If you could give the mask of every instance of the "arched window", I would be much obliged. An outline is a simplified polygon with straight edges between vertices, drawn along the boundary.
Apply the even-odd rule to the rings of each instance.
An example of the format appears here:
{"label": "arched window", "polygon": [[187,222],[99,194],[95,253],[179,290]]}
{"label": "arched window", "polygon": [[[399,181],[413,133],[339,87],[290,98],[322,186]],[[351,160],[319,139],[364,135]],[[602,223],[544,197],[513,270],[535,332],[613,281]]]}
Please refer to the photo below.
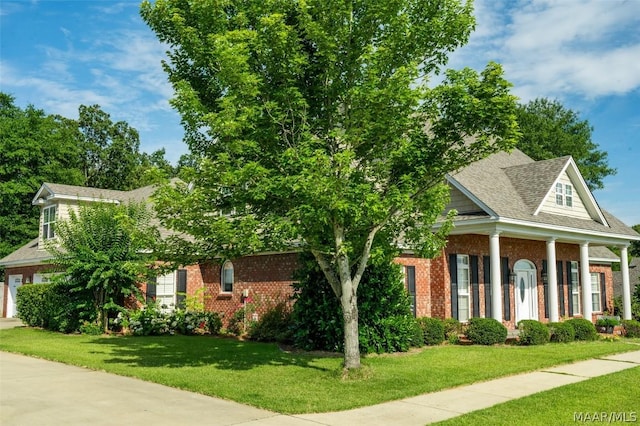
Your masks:
{"label": "arched window", "polygon": [[233,265],[230,261],[225,261],[222,267],[221,274],[221,288],[222,292],[229,293],[233,291],[234,276],[234,272]]}

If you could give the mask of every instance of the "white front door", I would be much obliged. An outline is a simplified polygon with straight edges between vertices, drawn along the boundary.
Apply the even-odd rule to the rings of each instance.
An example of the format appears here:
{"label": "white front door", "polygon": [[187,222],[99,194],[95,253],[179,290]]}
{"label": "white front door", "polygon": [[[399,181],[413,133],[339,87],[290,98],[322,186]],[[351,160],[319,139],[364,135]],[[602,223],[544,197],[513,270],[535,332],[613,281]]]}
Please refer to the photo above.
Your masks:
{"label": "white front door", "polygon": [[516,274],[516,280],[514,289],[516,324],[521,320],[528,319],[538,320],[538,308],[537,285],[535,266],[530,261],[521,260],[515,263],[514,269]]}
{"label": "white front door", "polygon": [[16,302],[17,298],[17,290],[22,284],[22,275],[9,275],[8,279],[9,281],[8,293],[7,306],[7,318],[12,318],[16,316],[17,310]]}

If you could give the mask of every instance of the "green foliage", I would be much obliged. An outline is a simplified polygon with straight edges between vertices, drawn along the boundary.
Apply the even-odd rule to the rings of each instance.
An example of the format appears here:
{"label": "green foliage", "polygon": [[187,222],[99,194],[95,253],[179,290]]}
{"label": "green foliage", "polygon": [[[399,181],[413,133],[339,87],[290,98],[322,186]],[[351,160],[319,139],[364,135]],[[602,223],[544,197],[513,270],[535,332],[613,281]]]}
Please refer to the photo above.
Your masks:
{"label": "green foliage", "polygon": [[566,321],[565,322],[569,323],[574,328],[575,332],[575,339],[581,341],[590,341],[598,339],[597,331],[593,323],[587,319],[579,318],[573,318]]}
{"label": "green foliage", "polygon": [[424,342],[427,345],[438,345],[442,343],[445,339],[445,325],[443,321],[437,318],[432,318],[424,317],[422,318],[418,318],[417,321],[423,332]]}
{"label": "green foliage", "polygon": [[459,341],[459,335],[464,333],[464,328],[462,324],[455,318],[446,318],[443,322],[444,326],[445,334],[447,341],[452,344],[457,344]]}
{"label": "green foliage", "polygon": [[[412,318],[409,299],[403,284],[399,265],[392,264],[390,256],[384,256],[377,259],[367,268],[361,281],[358,299],[358,311],[360,328],[366,330],[358,337],[366,339],[366,343],[360,342],[360,349],[364,352],[378,352],[387,348],[396,351],[410,346],[415,339],[412,333],[416,333],[412,324],[405,318]],[[294,340],[296,346],[309,350],[315,349],[341,352],[344,346],[344,336],[341,306],[335,302],[335,295],[318,265],[307,253],[301,257],[301,266],[296,275],[297,279],[293,319],[295,327]],[[400,339],[406,339],[406,342],[396,342],[396,336],[390,342],[385,339],[393,329],[399,329]]]}
{"label": "green foliage", "polygon": [[217,312],[196,311],[179,309],[169,312],[164,311],[157,303],[149,303],[139,309],[129,310],[121,310],[112,323],[117,327],[121,327],[124,331],[128,331],[135,336],[161,335],[179,333],[183,335],[198,335],[209,334],[218,335],[222,326],[222,321],[220,316]]}
{"label": "green foliage", "polygon": [[244,306],[236,310],[229,319],[227,323],[226,332],[233,335],[237,336],[241,336],[245,334],[249,325],[251,325],[246,323],[251,320],[247,317],[248,311],[248,307]]}
{"label": "green foliage", "polygon": [[571,323],[567,321],[563,322],[549,323],[548,325],[550,336],[550,342],[564,343],[573,342],[575,339],[575,330]]}
{"label": "green foliage", "polygon": [[592,127],[587,120],[581,120],[577,113],[564,107],[560,102],[542,98],[538,98],[518,107],[517,114],[522,137],[517,146],[521,150],[535,160],[542,160],[571,155],[575,161],[590,190],[603,189],[603,179],[616,173],[615,169],[608,167],[607,152],[598,150],[598,145],[592,141]]}
{"label": "green foliage", "polygon": [[[628,251],[630,256],[635,257],[640,257],[640,241],[635,240],[637,241],[631,241],[631,243]],[[632,227],[636,232],[640,234],[640,224],[637,224],[632,226]],[[630,283],[633,285],[635,283]]]}
{"label": "green foliage", "polygon": [[535,320],[522,320],[518,322],[517,327],[519,331],[519,344],[524,345],[536,345],[545,344],[550,341],[550,332],[548,327],[540,322]]}
{"label": "green foliage", "polygon": [[89,299],[80,293],[70,291],[65,285],[52,284],[25,285],[18,288],[17,297],[17,303],[18,315],[27,325],[67,333],[79,331],[81,325],[85,321],[91,322],[95,320],[94,311],[85,309],[92,303]]}
{"label": "green foliage", "polygon": [[631,338],[639,338],[640,336],[640,321],[634,320],[622,320],[622,322],[621,322],[624,327],[625,331],[625,336]]}
{"label": "green foliage", "polygon": [[619,325],[620,325],[620,320],[618,317],[612,316],[604,316],[606,317],[598,318],[596,321],[596,327],[613,327]]}
{"label": "green foliage", "polygon": [[248,337],[252,340],[267,342],[291,343],[293,333],[292,314],[291,309],[286,302],[280,302],[269,310],[257,321],[251,323],[248,333]]}
{"label": "green foliage", "polygon": [[[435,255],[444,244],[450,221],[434,232],[432,227],[448,201],[448,188],[443,184],[445,175],[492,153],[513,147],[518,136],[515,99],[499,65],[491,62],[480,74],[470,69],[444,71],[448,53],[467,42],[474,24],[471,1],[446,0],[433,7],[401,0],[392,2],[261,1],[249,0],[232,6],[213,2],[190,3],[179,0],[143,1],[140,15],[170,50],[165,68],[176,93],[172,103],[182,117],[186,140],[192,153],[204,157],[196,169],[182,170],[188,185],[166,186],[155,195],[158,215],[169,228],[196,238],[176,238],[170,243],[176,255],[195,252],[206,259],[225,258],[295,246],[312,252],[344,311],[345,368],[359,367],[356,297],[340,297],[343,293],[357,295],[363,274],[374,252],[384,246],[396,246],[401,235],[404,246],[422,256]],[[442,71],[444,78],[438,87],[428,87],[429,76]],[[234,211],[234,215],[214,215],[211,211]]]}
{"label": "green foliage", "polygon": [[115,205],[104,203],[87,206],[81,206],[78,212],[71,210],[67,221],[58,221],[56,229],[58,246],[53,244],[47,247],[53,257],[52,263],[66,274],[55,277],[59,283],[68,287],[69,291],[91,297],[93,304],[92,308],[106,332],[108,307],[121,307],[125,298],[139,296],[138,282],[147,280],[158,272],[151,254],[158,238],[158,232],[150,223],[151,214],[144,204]]}
{"label": "green foliage", "polygon": [[379,319],[371,325],[362,321],[359,330],[359,335],[360,351],[365,354],[368,353],[383,353],[404,352],[408,351],[410,347],[417,347],[422,346],[424,337],[419,331],[419,327],[415,319],[409,315],[395,315]]}
{"label": "green foliage", "polygon": [[82,334],[93,335],[99,335],[103,334],[103,329],[101,325],[97,323],[85,321],[81,324],[79,328],[79,332]]}
{"label": "green foliage", "polygon": [[39,209],[31,204],[36,192],[43,182],[50,182],[79,185],[84,183],[79,164],[80,151],[74,138],[74,128],[71,121],[58,116],[46,115],[44,111],[30,105],[23,109],[16,106],[14,98],[0,91],[0,200],[0,259],[21,245],[38,236],[38,227]]}
{"label": "green foliage", "polygon": [[199,310],[196,311],[187,309],[178,309],[167,315],[170,332],[176,331],[184,335],[219,334],[222,324],[222,319],[218,313]]}
{"label": "green foliage", "polygon": [[492,318],[470,318],[468,324],[466,331],[466,336],[473,344],[490,345],[505,343],[507,336],[507,328],[500,322]]}

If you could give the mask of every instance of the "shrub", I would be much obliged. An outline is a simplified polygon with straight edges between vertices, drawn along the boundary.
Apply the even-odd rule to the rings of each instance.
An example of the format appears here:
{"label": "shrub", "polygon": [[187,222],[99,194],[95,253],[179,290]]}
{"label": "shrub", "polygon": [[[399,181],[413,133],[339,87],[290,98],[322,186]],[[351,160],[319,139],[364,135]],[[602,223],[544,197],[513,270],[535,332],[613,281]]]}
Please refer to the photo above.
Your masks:
{"label": "shrub", "polygon": [[[411,311],[409,298],[404,287],[400,266],[393,263],[392,256],[377,256],[366,269],[360,283],[358,293],[358,308],[360,347],[361,352],[399,351],[418,344],[416,326]],[[295,297],[296,301],[293,308],[294,336],[294,346],[307,350],[323,350],[339,352],[343,350],[344,338],[342,311],[338,300],[314,258],[309,254],[302,254],[300,260],[301,266],[296,275],[297,280]],[[398,336],[392,336],[390,330],[398,328]],[[407,339],[401,343],[397,339]]]}
{"label": "shrub", "polygon": [[463,331],[463,326],[457,319],[453,318],[448,318],[443,321],[445,337],[448,342],[452,344],[457,344],[459,341],[459,335],[464,333],[464,329]]}
{"label": "shrub", "polygon": [[186,335],[218,334],[222,326],[222,322],[219,314],[214,312],[197,311],[186,309],[178,309],[167,315],[168,332],[176,331],[181,334]]}
{"label": "shrub", "polygon": [[622,320],[622,324],[625,330],[626,336],[630,338],[635,337],[640,337],[640,321],[632,320]]}
{"label": "shrub", "polygon": [[550,341],[553,342],[562,343],[573,342],[575,339],[575,331],[571,323],[567,322],[557,322],[553,323],[549,323],[548,326],[550,334]]}
{"label": "shrub", "polygon": [[159,306],[155,303],[149,303],[141,309],[132,311],[129,312],[129,318],[125,323],[129,328],[132,334],[138,336],[159,335],[166,334],[174,330],[170,329],[169,317],[160,310]]}
{"label": "shrub", "polygon": [[424,339],[424,343],[427,345],[438,345],[442,343],[445,339],[445,326],[443,321],[437,318],[431,318],[426,317],[420,318],[417,321],[423,333]]}
{"label": "shrub", "polygon": [[96,323],[85,321],[79,328],[80,333],[90,335],[99,335],[103,334],[103,329],[101,325]]}
{"label": "shrub", "polygon": [[416,346],[413,342],[416,337],[416,332],[417,324],[413,317],[407,315],[405,316],[395,316],[384,318],[373,324],[364,324],[359,327],[360,349],[363,354],[372,353],[380,353],[403,352],[407,351],[412,346]]}
{"label": "shrub", "polygon": [[575,339],[581,341],[589,341],[596,340],[598,337],[597,331],[593,323],[587,319],[579,318],[575,318],[565,321],[572,325],[575,331]]}
{"label": "shrub", "polygon": [[608,327],[606,328],[613,327],[619,325],[620,325],[620,320],[616,317],[607,316],[602,318],[597,319],[596,323],[596,327]]}
{"label": "shrub", "polygon": [[467,338],[474,344],[491,345],[505,342],[507,337],[507,328],[500,322],[492,318],[471,318],[469,321],[466,333]]}
{"label": "shrub", "polygon": [[245,334],[247,328],[246,323],[246,311],[245,307],[241,307],[241,308],[234,312],[228,322],[226,329],[227,333],[237,336],[240,336]]}
{"label": "shrub", "polygon": [[538,345],[548,343],[550,339],[550,333],[548,328],[540,322],[535,320],[521,320],[517,325],[519,332],[519,344],[524,345]]}
{"label": "shrub", "polygon": [[82,293],[73,293],[64,285],[60,283],[52,283],[50,284],[24,285],[18,288],[17,299],[18,316],[29,326],[40,327],[54,331],[69,333],[78,331],[83,321],[93,322],[95,318],[94,311],[90,300]]}
{"label": "shrub", "polygon": [[258,341],[287,343],[292,341],[292,325],[291,310],[286,302],[280,302],[269,310],[257,321],[252,323],[249,328],[248,335],[250,339]]}

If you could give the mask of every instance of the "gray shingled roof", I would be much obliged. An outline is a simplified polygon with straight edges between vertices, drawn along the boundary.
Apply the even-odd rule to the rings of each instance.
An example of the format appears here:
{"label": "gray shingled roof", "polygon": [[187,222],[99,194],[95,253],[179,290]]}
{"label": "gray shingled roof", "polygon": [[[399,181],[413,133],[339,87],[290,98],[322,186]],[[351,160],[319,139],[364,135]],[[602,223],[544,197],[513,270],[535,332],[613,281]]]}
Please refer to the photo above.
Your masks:
{"label": "gray shingled roof", "polygon": [[[630,289],[633,296],[636,286],[640,286],[640,258],[633,258],[629,264],[629,277]],[[619,271],[613,271],[613,282],[614,296],[622,296],[622,273]]]}
{"label": "gray shingled roof", "polygon": [[0,264],[8,265],[15,264],[35,264],[51,258],[51,255],[45,250],[38,247],[38,237],[3,258],[0,260]]}
{"label": "gray shingled roof", "polygon": [[450,177],[488,207],[498,217],[525,221],[533,223],[553,225],[584,230],[638,237],[638,233],[604,210],[600,209],[609,225],[608,227],[593,220],[582,219],[542,212],[534,216],[535,210],[541,203],[569,159],[565,157],[544,161],[536,162],[515,148],[511,153],[500,152],[472,164]]}
{"label": "gray shingled roof", "polygon": [[131,191],[124,191],[104,189],[88,187],[69,185],[50,183],[44,183],[43,185],[55,195],[82,197],[101,199],[106,199],[122,201],[127,198],[127,194]]}

